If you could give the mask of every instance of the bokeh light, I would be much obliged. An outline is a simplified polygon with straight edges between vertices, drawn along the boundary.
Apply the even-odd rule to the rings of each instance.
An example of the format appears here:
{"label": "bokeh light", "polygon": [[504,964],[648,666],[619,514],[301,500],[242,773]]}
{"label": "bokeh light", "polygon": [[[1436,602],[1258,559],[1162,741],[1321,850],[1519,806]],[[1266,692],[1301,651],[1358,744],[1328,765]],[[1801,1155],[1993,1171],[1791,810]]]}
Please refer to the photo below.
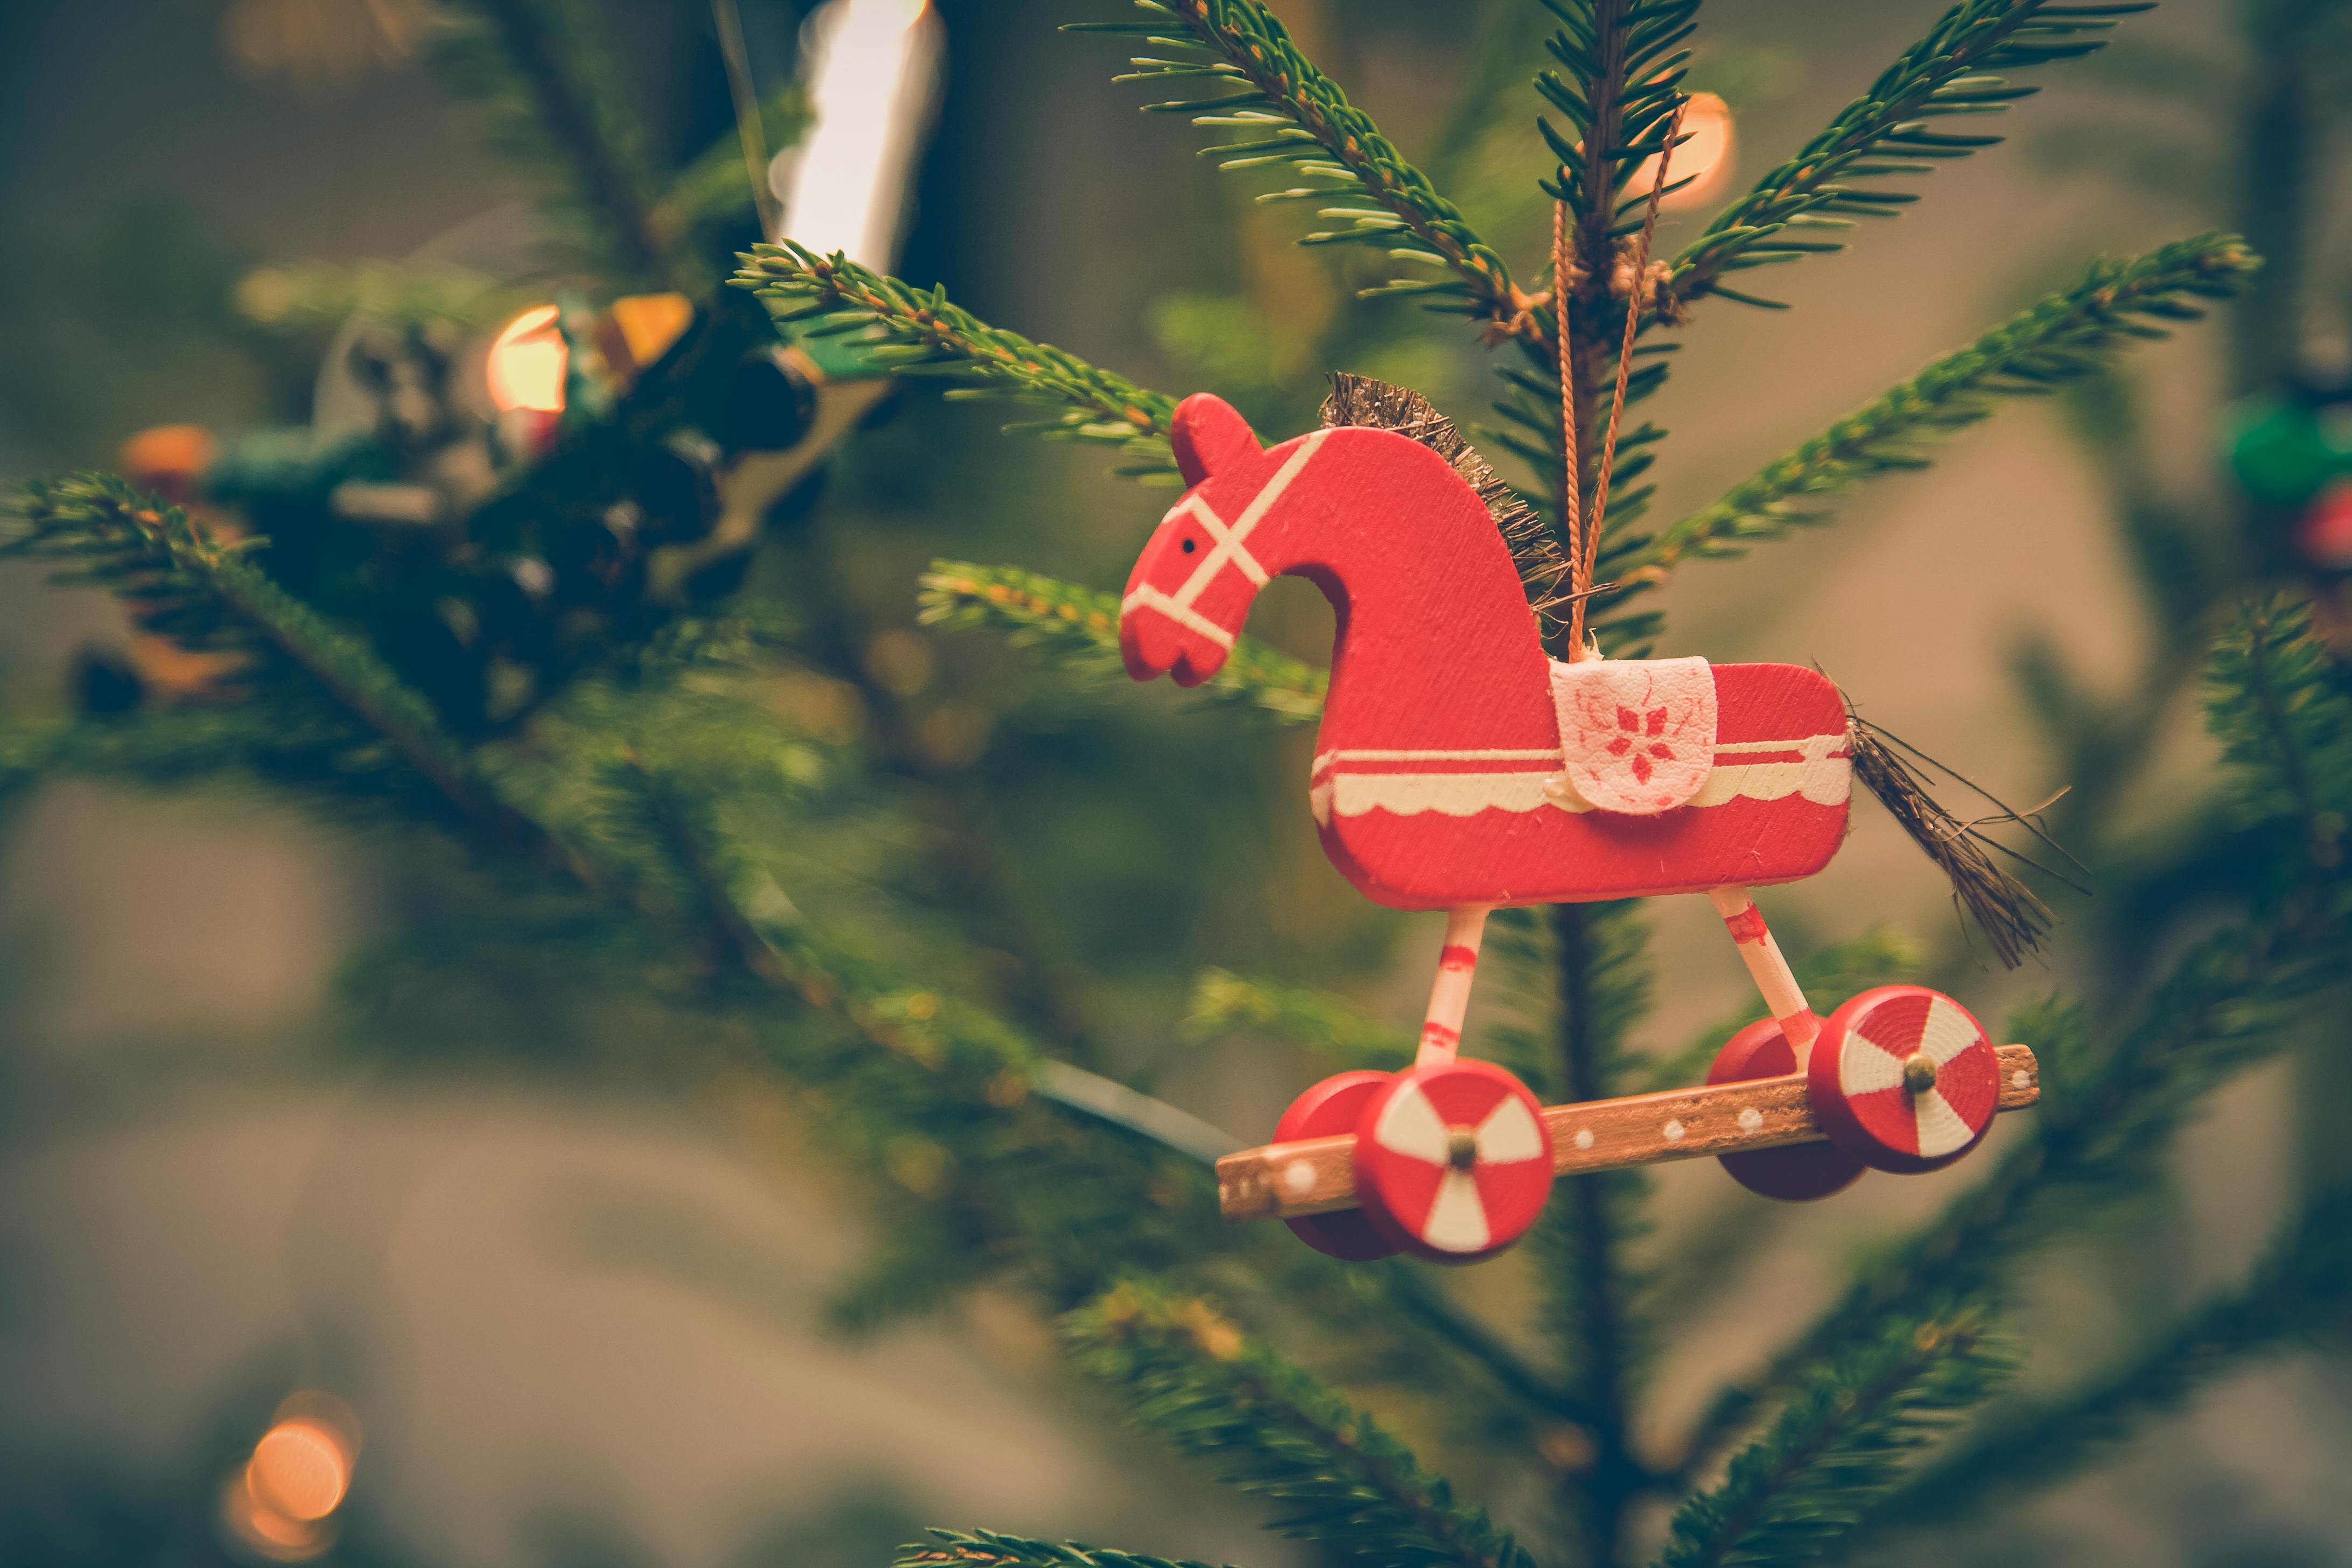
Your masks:
{"label": "bokeh light", "polygon": [[223,1492],[222,1521],[231,1538],[253,1554],[276,1562],[299,1562],[319,1557],[332,1546],[337,1533],[331,1518],[348,1496],[359,1446],[357,1420],[346,1405],[320,1391],[305,1391],[283,1404],[241,1469],[230,1478]]}
{"label": "bokeh light", "polygon": [[564,405],[564,390],[570,352],[558,325],[559,307],[548,304],[528,310],[508,324],[494,340],[487,362],[487,385],[493,403],[502,411],[561,412]]}
{"label": "bokeh light", "polygon": [[[1662,212],[1688,211],[1713,202],[1728,181],[1734,163],[1734,121],[1727,103],[1715,93],[1701,91],[1691,94],[1681,129],[1682,135],[1666,172],[1669,188],[1659,202]],[[1634,173],[1626,189],[1629,195],[1646,195],[1657,177],[1661,159],[1654,155]]]}
{"label": "bokeh light", "polygon": [[841,252],[869,267],[887,268],[895,253],[906,207],[905,193],[912,161],[936,98],[941,26],[926,0],[833,0],[812,16],[805,31],[815,122],[803,145],[790,156],[788,182],[778,182],[784,234],[818,253]]}

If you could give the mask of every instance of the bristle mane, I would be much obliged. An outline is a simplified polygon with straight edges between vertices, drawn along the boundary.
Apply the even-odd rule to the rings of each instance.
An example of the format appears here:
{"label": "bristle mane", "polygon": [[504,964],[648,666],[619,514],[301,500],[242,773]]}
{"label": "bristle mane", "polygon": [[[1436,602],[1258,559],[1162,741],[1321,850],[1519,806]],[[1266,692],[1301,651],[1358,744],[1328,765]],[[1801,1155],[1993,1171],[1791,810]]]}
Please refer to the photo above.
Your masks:
{"label": "bristle mane", "polygon": [[1500,478],[1450,422],[1420,394],[1366,376],[1334,372],[1331,391],[1321,406],[1323,426],[1364,426],[1393,431],[1426,446],[1445,460],[1476,493],[1511,551],[1527,599],[1548,634],[1554,626],[1557,610],[1569,603],[1563,593],[1570,567],[1553,532],[1536,511]]}

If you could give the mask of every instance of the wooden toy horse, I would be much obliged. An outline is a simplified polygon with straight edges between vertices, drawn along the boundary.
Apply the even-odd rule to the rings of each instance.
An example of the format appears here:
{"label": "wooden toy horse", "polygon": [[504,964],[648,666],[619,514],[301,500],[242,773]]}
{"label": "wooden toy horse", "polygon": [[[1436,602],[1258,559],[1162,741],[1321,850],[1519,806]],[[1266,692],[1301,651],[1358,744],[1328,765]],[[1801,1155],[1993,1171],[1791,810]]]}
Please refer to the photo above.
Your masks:
{"label": "wooden toy horse", "polygon": [[[1237,412],[1205,394],[1179,405],[1171,435],[1187,489],[1141,551],[1121,604],[1121,649],[1130,675],[1194,686],[1217,673],[1261,588],[1282,574],[1313,581],[1335,607],[1338,637],[1308,795],[1324,847],[1338,869],[1375,902],[1451,913],[1416,1066],[1403,1074],[1349,1073],[1314,1087],[1285,1113],[1274,1145],[1221,1163],[1227,1213],[1280,1212],[1309,1243],[1341,1257],[1377,1257],[1402,1247],[1454,1261],[1491,1255],[1533,1223],[1555,1171],[1713,1152],[1753,1189],[1790,1199],[1826,1195],[1872,1166],[1916,1172],[1949,1163],[1980,1141],[2003,1097],[2030,1101],[2031,1059],[2006,1061],[1958,1003],[1916,986],[1881,987],[1816,1020],[1746,889],[1810,876],[1826,865],[1844,836],[1852,774],[1847,715],[1836,688],[1814,669],[1770,663],[1711,667],[1703,659],[1550,661],[1508,547],[1477,490],[1433,447],[1394,429],[1329,426],[1265,449]],[[1546,1110],[1506,1070],[1454,1058],[1485,918],[1493,907],[1705,891],[1719,909],[1772,1015],[1726,1046],[1708,1081],[1744,1085],[1808,1073],[1794,1111],[1759,1089],[1697,1091],[1717,1098],[1659,1116],[1637,1100]],[[1603,1129],[1571,1114],[1628,1105],[1649,1130],[1595,1155]],[[1694,1135],[1718,1111],[1729,1142]]]}

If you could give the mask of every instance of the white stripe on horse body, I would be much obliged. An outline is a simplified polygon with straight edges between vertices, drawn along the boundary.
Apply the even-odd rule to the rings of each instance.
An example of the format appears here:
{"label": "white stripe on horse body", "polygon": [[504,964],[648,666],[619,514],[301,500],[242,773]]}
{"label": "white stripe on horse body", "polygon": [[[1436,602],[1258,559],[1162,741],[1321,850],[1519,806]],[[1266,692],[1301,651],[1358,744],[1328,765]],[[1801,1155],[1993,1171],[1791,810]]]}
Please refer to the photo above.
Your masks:
{"label": "white stripe on horse body", "polygon": [[[1552,809],[1581,814],[1593,808],[1572,793],[1547,784],[1559,773],[1559,751],[1476,749],[1457,751],[1354,749],[1326,752],[1315,759],[1310,773],[1310,803],[1318,824],[1381,810],[1405,816],[1427,812],[1463,817],[1491,809],[1517,814]],[[1820,805],[1843,805],[1851,793],[1851,769],[1843,751],[1847,736],[1836,733],[1771,742],[1719,744],[1717,757],[1786,753],[1790,761],[1718,761],[1687,806],[1701,810],[1741,798],[1772,802],[1795,795]],[[1349,765],[1457,764],[1393,772]],[[1541,769],[1492,765],[1549,763]]]}

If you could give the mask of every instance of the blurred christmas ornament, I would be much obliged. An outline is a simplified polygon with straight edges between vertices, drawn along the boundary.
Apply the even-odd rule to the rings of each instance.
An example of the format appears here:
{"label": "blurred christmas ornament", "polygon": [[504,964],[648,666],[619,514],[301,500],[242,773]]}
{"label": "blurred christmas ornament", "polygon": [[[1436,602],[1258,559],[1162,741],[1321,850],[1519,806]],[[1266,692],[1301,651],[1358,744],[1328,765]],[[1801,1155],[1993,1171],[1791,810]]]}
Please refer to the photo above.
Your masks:
{"label": "blurred christmas ornament", "polygon": [[2265,505],[2293,508],[2307,504],[2331,481],[2352,475],[2352,386],[2337,382],[2300,381],[2281,391],[2251,395],[2231,409],[2227,428],[2227,458],[2231,471],[2247,494]]}
{"label": "blurred christmas ornament", "polygon": [[597,321],[594,337],[609,371],[621,381],[633,381],[639,373],[655,363],[682,337],[696,319],[694,303],[683,293],[625,296],[613,300]]}
{"label": "blurred christmas ornament", "polygon": [[2352,572],[2352,479],[2338,479],[2321,490],[2306,510],[2297,529],[2296,542],[2301,553],[2312,564],[2326,572]]}
{"label": "blurred christmas ornament", "polygon": [[816,418],[817,391],[811,376],[787,350],[757,350],[738,362],[730,375],[726,398],[712,420],[711,437],[728,452],[781,452],[799,445],[807,436]]}

